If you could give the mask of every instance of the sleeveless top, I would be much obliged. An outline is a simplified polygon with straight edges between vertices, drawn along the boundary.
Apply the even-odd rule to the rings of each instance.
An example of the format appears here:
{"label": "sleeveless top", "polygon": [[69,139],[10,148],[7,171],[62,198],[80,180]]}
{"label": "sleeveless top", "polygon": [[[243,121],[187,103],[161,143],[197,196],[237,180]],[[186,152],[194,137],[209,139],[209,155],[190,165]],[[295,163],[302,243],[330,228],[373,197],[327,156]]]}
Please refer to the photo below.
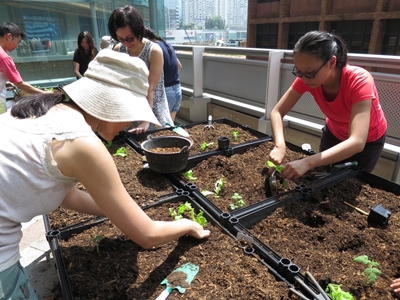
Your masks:
{"label": "sleeveless top", "polygon": [[[158,120],[163,127],[165,127],[167,122],[173,124],[170,114],[167,100],[164,85],[164,76],[162,71],[160,79],[158,83],[154,92],[153,104],[153,108],[152,110]],[[144,38],[145,45],[138,57],[142,59],[150,71],[150,57],[152,48],[154,43]],[[128,49],[124,45],[120,44],[120,52],[128,53]],[[148,130],[152,130],[156,129],[155,124],[150,124]],[[139,124],[137,121],[133,123]]]}
{"label": "sleeveless top", "polygon": [[0,129],[2,140],[0,144],[0,178],[1,182],[0,197],[0,272],[14,265],[19,259],[19,244],[22,237],[21,222],[27,222],[36,216],[48,213],[58,208],[67,194],[78,182],[77,178],[68,177],[62,174],[53,158],[51,147],[53,139],[60,141],[82,137],[90,137],[96,135],[80,113],[63,104],[58,104],[45,115],[39,118],[17,119],[11,116],[10,112],[0,115]]}

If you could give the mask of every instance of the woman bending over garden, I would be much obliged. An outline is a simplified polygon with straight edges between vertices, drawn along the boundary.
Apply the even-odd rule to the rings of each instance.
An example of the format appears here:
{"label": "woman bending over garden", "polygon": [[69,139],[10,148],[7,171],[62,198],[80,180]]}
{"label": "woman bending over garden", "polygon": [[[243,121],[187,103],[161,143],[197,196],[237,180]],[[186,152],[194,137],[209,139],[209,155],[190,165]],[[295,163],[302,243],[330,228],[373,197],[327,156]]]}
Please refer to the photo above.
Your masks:
{"label": "woman bending over garden", "polygon": [[[163,64],[163,52],[159,45],[145,38],[144,39],[145,29],[143,21],[138,11],[133,6],[126,6],[115,9],[111,14],[108,22],[108,26],[111,37],[120,43],[114,47],[114,50],[126,53],[130,56],[141,58],[146,64],[149,70],[149,88],[147,98],[149,104],[162,127],[168,126],[166,123],[173,124],[170,114],[166,95],[164,85]],[[137,127],[129,131],[139,134],[149,130],[157,129],[146,122],[139,124],[132,124]]]}
{"label": "woman bending over garden", "polygon": [[[2,142],[0,146],[0,179],[4,188],[0,189],[0,294],[3,299],[37,299],[34,291],[25,272],[20,263],[19,245],[22,235],[20,223],[29,221],[35,216],[49,213],[60,206],[83,213],[107,217],[132,240],[144,248],[149,248],[169,242],[187,234],[199,239],[208,237],[210,233],[197,223],[186,219],[172,222],[152,221],[129,195],[122,183],[112,157],[102,142],[94,132],[98,132],[105,140],[111,140],[133,121],[143,121],[159,124],[151,110],[146,99],[148,88],[148,69],[141,59],[125,55],[108,49],[103,49],[89,65],[84,77],[64,87],[64,93],[35,94],[22,99],[12,107],[10,111],[0,116],[0,132],[2,132]],[[82,183],[89,193],[80,190],[75,187],[78,181]]]}
{"label": "woman bending over garden", "polygon": [[294,67],[292,73],[297,77],[292,85],[285,93],[271,112],[271,125],[275,146],[270,155],[270,159],[276,164],[281,164],[284,158],[286,149],[283,131],[282,119],[294,106],[305,92],[310,92],[320,109],[326,116],[326,124],[322,131],[319,153],[305,158],[287,163],[282,170],[282,176],[287,179],[295,179],[301,176],[311,169],[320,166],[346,161],[357,161],[360,168],[370,172],[374,169],[383,149],[386,135],[387,123],[379,101],[379,97],[373,78],[370,73],[361,67],[347,65],[347,49],[345,44],[339,36],[321,31],[310,31],[298,40],[294,48]]}

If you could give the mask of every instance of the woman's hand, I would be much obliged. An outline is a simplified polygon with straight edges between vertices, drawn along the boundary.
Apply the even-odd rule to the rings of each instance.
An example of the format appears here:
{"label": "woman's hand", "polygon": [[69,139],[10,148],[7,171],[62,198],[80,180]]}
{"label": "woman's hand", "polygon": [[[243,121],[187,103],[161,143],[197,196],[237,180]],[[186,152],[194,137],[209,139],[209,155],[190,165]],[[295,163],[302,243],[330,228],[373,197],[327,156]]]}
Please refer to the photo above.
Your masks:
{"label": "woman's hand", "polygon": [[188,219],[182,219],[178,221],[173,221],[176,222],[184,222],[191,223],[190,225],[192,229],[191,231],[187,233],[189,235],[193,237],[198,239],[202,239],[207,237],[210,235],[210,231],[208,230],[204,230],[202,226],[196,222],[192,221]]}
{"label": "woman's hand", "polygon": [[305,174],[310,168],[310,167],[306,159],[301,159],[299,160],[293,161],[286,164],[283,169],[281,173],[282,177],[289,180],[297,179],[298,178]]}
{"label": "woman's hand", "polygon": [[284,156],[285,158],[285,153],[286,149],[284,148],[275,146],[273,150],[271,151],[269,155],[270,159],[274,164],[279,165],[282,163]]}
{"label": "woman's hand", "polygon": [[390,286],[393,290],[396,293],[400,293],[400,278],[397,278],[396,280],[395,278]]}
{"label": "woman's hand", "polygon": [[143,122],[137,127],[129,130],[129,132],[134,133],[136,133],[138,135],[143,133],[146,132],[150,125],[150,123],[148,122]]}

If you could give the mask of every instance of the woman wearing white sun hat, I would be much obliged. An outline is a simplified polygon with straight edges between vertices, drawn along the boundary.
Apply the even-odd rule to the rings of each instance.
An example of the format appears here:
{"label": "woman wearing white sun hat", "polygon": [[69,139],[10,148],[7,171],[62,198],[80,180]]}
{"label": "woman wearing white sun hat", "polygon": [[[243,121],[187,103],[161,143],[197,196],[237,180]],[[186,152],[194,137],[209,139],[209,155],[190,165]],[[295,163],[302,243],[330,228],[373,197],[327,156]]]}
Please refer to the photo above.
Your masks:
{"label": "woman wearing white sun hat", "polygon": [[[46,214],[60,206],[77,211],[94,215],[105,215],[130,238],[142,247],[147,248],[166,243],[186,234],[199,238],[206,238],[210,233],[197,223],[187,220],[176,222],[163,222],[151,220],[133,200],[124,188],[113,160],[106,148],[94,132],[96,131],[106,140],[111,140],[133,121],[144,121],[159,124],[146,100],[148,85],[148,70],[143,60],[107,49],[103,49],[90,64],[84,78],[64,87],[65,94],[39,94],[26,97],[13,106],[9,112],[0,116],[0,132],[2,132],[2,142],[0,146],[0,179],[4,188],[0,189],[0,299],[37,299],[26,275],[19,262],[19,251],[18,246],[21,239],[21,223],[26,222],[38,215]],[[79,180],[90,193],[78,190],[75,186]]]}

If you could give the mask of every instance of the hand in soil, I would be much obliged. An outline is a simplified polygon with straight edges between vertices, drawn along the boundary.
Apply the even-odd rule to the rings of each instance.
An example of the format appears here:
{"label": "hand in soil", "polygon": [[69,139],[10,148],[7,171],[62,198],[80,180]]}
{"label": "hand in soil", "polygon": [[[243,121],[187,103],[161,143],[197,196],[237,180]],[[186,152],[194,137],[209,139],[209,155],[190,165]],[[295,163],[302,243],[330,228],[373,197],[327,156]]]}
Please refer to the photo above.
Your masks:
{"label": "hand in soil", "polygon": [[[208,230],[204,230],[202,226],[196,222],[194,222],[188,219],[182,219],[175,222],[184,222],[188,224],[188,226],[192,226],[192,230],[187,234],[193,237],[198,239],[202,239],[210,236],[210,231]],[[182,224],[183,226],[185,225],[183,224]]]}
{"label": "hand in soil", "polygon": [[393,280],[392,284],[390,286],[393,290],[396,293],[400,293],[400,278],[396,278],[398,279]]}

